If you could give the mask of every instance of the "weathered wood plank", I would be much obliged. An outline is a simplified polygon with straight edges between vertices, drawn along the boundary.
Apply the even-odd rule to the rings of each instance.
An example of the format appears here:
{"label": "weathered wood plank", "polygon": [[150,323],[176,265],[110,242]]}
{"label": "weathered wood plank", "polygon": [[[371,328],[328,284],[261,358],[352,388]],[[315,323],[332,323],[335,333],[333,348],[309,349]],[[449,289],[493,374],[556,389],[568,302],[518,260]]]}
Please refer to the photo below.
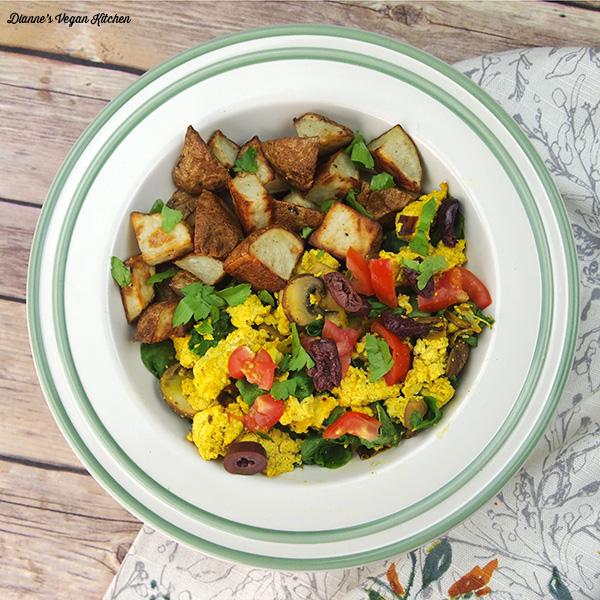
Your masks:
{"label": "weathered wood plank", "polygon": [[0,85],[30,88],[41,92],[66,94],[109,102],[135,80],[139,76],[121,71],[96,68],[28,55],[0,51]]}
{"label": "weathered wood plank", "polygon": [[0,167],[3,175],[0,181],[0,197],[35,202],[40,202],[45,195],[55,174],[70,148],[88,124],[105,105],[105,101],[87,98],[82,98],[48,91],[13,87],[8,85],[0,87],[0,137],[3,141],[3,149]]}
{"label": "weathered wood plank", "polygon": [[0,263],[2,267],[2,276],[0,280],[0,296],[7,296],[21,299],[25,299],[27,271],[30,249],[35,228],[40,212],[38,208],[5,202],[0,200]]}
{"label": "weathered wood plank", "polygon": [[[0,35],[6,45],[65,53],[90,60],[147,69],[183,50],[217,36],[249,28],[282,23],[327,23],[361,28],[389,35],[422,48],[449,62],[481,53],[499,51],[513,47],[537,45],[597,45],[600,15],[596,12],[575,6],[528,0],[506,2],[502,0],[480,0],[460,3],[451,1],[423,2],[369,2],[349,1],[321,2],[247,1],[198,3],[177,1],[168,3],[140,2],[132,3],[104,2],[101,10],[109,14],[130,15],[131,24],[109,24],[98,27],[87,24],[66,25],[55,23],[44,25],[0,25]],[[92,16],[98,9],[84,2],[29,2],[26,14],[54,14],[65,11],[71,14]]]}
{"label": "weathered wood plank", "polygon": [[0,415],[0,455],[20,457],[32,461],[81,468],[81,464],[69,447],[55,423],[47,406],[38,383],[31,356],[26,323],[26,308],[24,304],[0,300],[0,365]]}
{"label": "weathered wood plank", "polygon": [[48,598],[99,598],[109,583],[140,527],[140,523],[111,499],[91,477],[70,473],[51,471],[0,461],[0,554],[2,558],[2,576],[0,580],[0,596],[11,599]]}

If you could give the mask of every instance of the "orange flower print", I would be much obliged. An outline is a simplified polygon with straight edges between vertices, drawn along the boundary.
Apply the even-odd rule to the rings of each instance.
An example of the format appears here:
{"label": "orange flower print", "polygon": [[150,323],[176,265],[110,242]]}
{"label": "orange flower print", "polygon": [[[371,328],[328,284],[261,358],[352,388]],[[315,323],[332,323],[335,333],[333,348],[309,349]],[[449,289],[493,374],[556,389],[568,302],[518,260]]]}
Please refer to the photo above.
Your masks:
{"label": "orange flower print", "polygon": [[476,596],[483,596],[490,593],[490,589],[487,585],[492,577],[493,573],[498,566],[498,560],[494,559],[482,568],[480,566],[476,566],[452,585],[448,591],[448,595],[452,598],[471,592],[475,592]]}
{"label": "orange flower print", "polygon": [[398,596],[404,596],[405,591],[402,585],[399,580],[397,572],[395,563],[390,563],[386,573],[386,577],[390,586],[391,590]]}

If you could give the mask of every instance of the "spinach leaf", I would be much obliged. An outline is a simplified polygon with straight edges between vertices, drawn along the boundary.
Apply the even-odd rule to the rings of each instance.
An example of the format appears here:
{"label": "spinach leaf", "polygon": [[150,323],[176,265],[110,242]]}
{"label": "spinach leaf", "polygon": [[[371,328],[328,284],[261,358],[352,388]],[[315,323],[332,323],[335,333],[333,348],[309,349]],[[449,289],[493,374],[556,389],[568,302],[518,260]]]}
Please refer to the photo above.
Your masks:
{"label": "spinach leaf", "polygon": [[352,450],[338,443],[318,437],[308,437],[301,443],[301,450],[302,462],[305,464],[315,464],[327,468],[333,469],[341,467],[348,463],[352,456]]}
{"label": "spinach leaf", "polygon": [[318,319],[308,324],[305,328],[306,333],[311,336],[318,336],[321,334],[324,324],[324,319]]}
{"label": "spinach leaf", "polygon": [[158,272],[151,276],[145,281],[146,285],[152,285],[156,283],[159,283],[174,276],[177,272],[177,269],[173,267],[161,272]]}
{"label": "spinach leaf", "polygon": [[327,213],[335,201],[335,198],[331,198],[324,201],[320,206],[320,210],[325,213]]}
{"label": "spinach leaf", "polygon": [[390,252],[396,253],[400,251],[400,249],[409,244],[405,240],[401,240],[397,235],[395,230],[388,230],[384,235],[382,245],[383,250]]}
{"label": "spinach leaf", "polygon": [[423,399],[427,405],[428,410],[426,418],[422,418],[419,413],[414,413],[411,416],[411,429],[414,431],[422,430],[430,427],[438,423],[442,417],[442,411],[438,408],[436,398],[429,396],[424,396]]}
{"label": "spinach leaf", "polygon": [[[195,354],[202,357],[210,348],[216,346],[218,342],[227,336],[234,329],[230,322],[230,317],[226,312],[221,312],[217,320],[207,319],[200,322],[193,328],[188,345],[189,349]],[[205,339],[203,334],[212,334],[213,340]]]}
{"label": "spinach leaf", "polygon": [[141,343],[140,350],[141,359],[144,365],[155,377],[160,378],[169,366],[176,363],[175,351],[172,340],[168,339],[161,342],[153,344]]}
{"label": "spinach leaf", "polygon": [[381,424],[379,434],[377,438],[370,442],[367,440],[361,439],[362,445],[368,448],[372,448],[384,446],[386,447],[397,446],[400,441],[402,432],[400,426],[396,426],[380,403],[376,403],[377,417]]}

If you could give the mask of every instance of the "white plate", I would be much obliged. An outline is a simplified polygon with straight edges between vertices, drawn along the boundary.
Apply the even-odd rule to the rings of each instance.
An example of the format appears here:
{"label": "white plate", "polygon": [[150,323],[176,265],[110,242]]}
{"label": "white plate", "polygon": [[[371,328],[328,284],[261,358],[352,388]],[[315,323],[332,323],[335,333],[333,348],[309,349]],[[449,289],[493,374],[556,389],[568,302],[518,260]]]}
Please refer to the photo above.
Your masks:
{"label": "white plate", "polygon": [[[28,297],[30,333],[38,373],[51,408],[63,432],[85,465],[115,498],[150,525],[200,550],[238,561],[281,568],[330,568],[372,561],[423,543],[465,518],[499,489],[532,449],[550,417],[564,383],[573,352],[578,298],[573,247],[561,200],[539,157],[511,119],[472,83],[441,62],[417,50],[369,33],[329,27],[289,26],[249,32],[216,41],[178,56],[144,76],[105,109],[78,141],[55,180],[41,216],[31,256]],[[312,109],[363,131],[367,140],[399,121],[415,139],[425,163],[427,190],[446,180],[465,208],[469,265],[488,285],[495,301],[490,309],[497,321],[494,331],[483,336],[441,425],[365,462],[356,460],[336,471],[308,467],[275,479],[231,477],[218,464],[203,462],[184,437],[188,427],[160,402],[155,380],[142,366],[108,268],[110,255],[127,256],[137,251],[127,217],[130,210],[145,210],[158,197],[167,198],[173,190],[170,174],[186,127],[190,122],[206,137],[218,126],[239,142],[257,133],[262,139],[292,133],[291,117]]]}

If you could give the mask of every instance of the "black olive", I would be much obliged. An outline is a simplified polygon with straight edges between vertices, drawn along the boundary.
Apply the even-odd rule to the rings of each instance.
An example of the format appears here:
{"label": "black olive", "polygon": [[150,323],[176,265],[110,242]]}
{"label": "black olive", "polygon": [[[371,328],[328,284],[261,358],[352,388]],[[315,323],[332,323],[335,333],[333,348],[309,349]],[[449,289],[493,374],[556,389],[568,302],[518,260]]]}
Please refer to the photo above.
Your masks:
{"label": "black olive", "polygon": [[232,443],[228,448],[223,462],[225,470],[232,474],[251,475],[262,471],[266,468],[267,462],[266,452],[261,444],[249,441]]}

